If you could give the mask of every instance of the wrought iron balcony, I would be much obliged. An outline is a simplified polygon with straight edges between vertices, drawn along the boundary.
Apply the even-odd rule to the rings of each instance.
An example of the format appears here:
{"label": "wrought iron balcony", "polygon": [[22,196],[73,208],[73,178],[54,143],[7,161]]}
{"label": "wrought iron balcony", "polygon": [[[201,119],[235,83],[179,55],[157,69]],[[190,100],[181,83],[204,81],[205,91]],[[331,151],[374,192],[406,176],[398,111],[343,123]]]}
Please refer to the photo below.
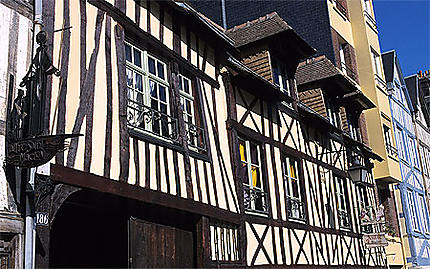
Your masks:
{"label": "wrought iron balcony", "polygon": [[336,0],[335,0],[335,4],[337,9],[346,17],[348,18],[348,12],[346,8],[340,1]]}
{"label": "wrought iron balcony", "polygon": [[206,150],[206,146],[205,135],[204,129],[197,126],[191,123],[185,121],[185,125],[187,140],[189,147],[204,151]]}
{"label": "wrought iron balcony", "polygon": [[128,102],[127,119],[129,126],[138,130],[173,141],[178,141],[178,120],[164,113],[135,101],[129,99]]}
{"label": "wrought iron balcony", "polygon": [[339,226],[342,228],[351,228],[351,225],[349,216],[348,212],[342,210],[338,210],[338,214]]}
{"label": "wrought iron balcony", "polygon": [[390,144],[387,143],[386,145],[387,153],[392,156],[396,158],[398,157],[398,152],[396,148]]}
{"label": "wrought iron balcony", "polygon": [[350,68],[346,63],[342,62],[340,63],[341,65],[341,70],[350,78],[356,82],[357,82],[357,77],[355,71]]}
{"label": "wrought iron balcony", "polygon": [[268,213],[267,200],[267,193],[260,189],[255,187],[251,187],[247,184],[243,184],[244,200],[244,204],[245,210],[249,212],[253,212],[267,215]]}
{"label": "wrought iron balcony", "polygon": [[305,212],[304,203],[300,200],[299,199],[287,196],[286,198],[287,204],[287,211],[288,217],[289,219],[293,219],[303,221],[305,220]]}

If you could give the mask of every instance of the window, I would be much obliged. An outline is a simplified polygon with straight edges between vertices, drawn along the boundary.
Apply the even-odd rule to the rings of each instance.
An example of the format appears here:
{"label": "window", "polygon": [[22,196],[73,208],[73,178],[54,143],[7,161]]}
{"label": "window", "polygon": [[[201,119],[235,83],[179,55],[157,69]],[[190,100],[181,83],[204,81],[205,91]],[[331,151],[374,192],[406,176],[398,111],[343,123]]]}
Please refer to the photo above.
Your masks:
{"label": "window", "polygon": [[225,261],[229,262],[238,261],[240,257],[239,252],[240,247],[239,242],[240,242],[238,236],[239,236],[238,229],[226,225],[218,224],[210,224],[211,251],[211,260],[218,261]]}
{"label": "window", "polygon": [[416,213],[415,209],[415,205],[414,196],[412,191],[408,189],[407,192],[408,210],[409,212],[410,222],[414,231],[418,231],[418,222]]}
{"label": "window", "polygon": [[424,197],[423,195],[418,195],[419,205],[419,206],[421,210],[422,229],[422,231],[426,233],[430,233],[428,219],[428,214],[426,208]]}
{"label": "window", "polygon": [[422,167],[423,172],[425,175],[429,175],[428,166],[426,156],[427,158],[426,148],[420,145],[419,148],[421,160],[423,168]]}
{"label": "window", "polygon": [[167,77],[167,68],[166,63],[131,45],[126,43],[125,49],[126,59],[126,68],[128,95],[128,121],[130,126],[136,129],[140,130],[168,139],[176,139],[177,133],[177,120],[170,116],[169,97],[169,85]]}
{"label": "window", "polygon": [[263,213],[267,215],[268,211],[266,199],[266,195],[262,179],[261,171],[260,150],[260,146],[248,140],[240,139],[239,137],[239,147],[240,161],[239,176],[241,179],[243,184],[244,198],[244,206],[246,211],[250,212]]}
{"label": "window", "polygon": [[359,197],[360,199],[361,222],[362,226],[361,227],[363,232],[366,233],[371,233],[373,230],[372,224],[368,224],[372,221],[375,216],[374,208],[372,207],[370,203],[370,199],[368,191],[368,188],[364,186],[358,186]]}
{"label": "window", "polygon": [[341,66],[342,71],[345,73],[347,72],[347,69],[345,57],[346,44],[342,43],[344,44],[339,44],[339,54]]}
{"label": "window", "polygon": [[192,93],[191,80],[183,75],[179,75],[180,83],[179,87],[180,101],[181,106],[183,113],[183,117],[185,125],[185,129],[188,141],[189,148],[196,149],[205,150],[204,131],[203,129],[197,126],[195,119],[194,102],[194,98]]}
{"label": "window", "polygon": [[410,163],[416,167],[419,167],[418,162],[416,154],[415,143],[413,138],[409,136],[408,137],[408,150],[410,159]]}
{"label": "window", "polygon": [[348,198],[347,183],[345,178],[337,177],[335,177],[335,190],[336,192],[338,217],[339,225],[342,228],[351,228],[350,218],[348,210],[349,200]]}
{"label": "window", "polygon": [[280,89],[286,93],[286,94],[290,95],[290,91],[288,78],[287,74],[286,69],[279,61],[273,60],[272,59],[273,78],[274,84],[280,87]]}
{"label": "window", "polygon": [[304,195],[301,191],[301,185],[300,180],[298,175],[299,167],[298,161],[287,157],[283,158],[283,166],[284,186],[286,191],[286,195],[287,207],[288,218],[298,220],[305,221],[305,212],[303,198],[302,196]]}
{"label": "window", "polygon": [[425,148],[425,161],[427,165],[427,170],[429,176],[430,174],[430,150],[427,148]]}
{"label": "window", "polygon": [[334,126],[339,128],[340,126],[340,117],[338,111],[338,109],[336,108],[332,99],[330,96],[325,95],[324,101],[325,101],[327,116],[331,124],[335,125]]}
{"label": "window", "polygon": [[402,129],[401,130],[399,126],[397,126],[395,132],[396,136],[396,140],[399,157],[404,160],[405,160],[406,156],[405,154],[405,150],[403,138]]}
{"label": "window", "polygon": [[346,115],[348,127],[349,133],[352,138],[358,141],[361,141],[361,136],[360,131],[357,125],[357,119],[351,113],[347,113]]}
{"label": "window", "polygon": [[369,0],[364,0],[364,9],[369,15],[373,13],[372,12],[371,1]]}
{"label": "window", "polygon": [[383,126],[384,138],[387,151],[389,155],[397,157],[397,151],[393,145],[392,140],[391,134],[391,130],[388,126],[384,125]]}
{"label": "window", "polygon": [[375,74],[379,76],[380,77],[382,77],[382,71],[381,62],[379,54],[373,50],[371,51],[372,55],[372,58],[373,66]]}

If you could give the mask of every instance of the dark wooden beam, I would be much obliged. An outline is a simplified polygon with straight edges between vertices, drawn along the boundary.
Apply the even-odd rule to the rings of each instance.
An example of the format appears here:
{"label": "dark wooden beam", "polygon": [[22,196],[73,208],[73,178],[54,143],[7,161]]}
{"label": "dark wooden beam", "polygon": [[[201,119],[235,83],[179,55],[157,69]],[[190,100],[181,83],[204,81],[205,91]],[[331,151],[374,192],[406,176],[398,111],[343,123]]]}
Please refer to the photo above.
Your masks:
{"label": "dark wooden beam", "polygon": [[234,213],[212,206],[194,201],[190,199],[186,199],[157,191],[139,187],[120,181],[114,180],[89,173],[55,164],[51,164],[51,174],[52,180],[66,184],[112,194],[127,198],[158,205],[168,207],[222,220],[235,224],[240,224],[240,218],[239,214]]}
{"label": "dark wooden beam", "polygon": [[219,88],[219,83],[214,79],[190,63],[185,59],[169,48],[159,40],[150,34],[146,32],[139,27],[129,18],[122,12],[117,8],[105,1],[95,0],[88,0],[89,3],[100,9],[104,11],[116,21],[123,26],[126,32],[134,35],[139,38],[140,45],[147,47],[152,51],[159,53],[166,57],[170,60],[178,63],[178,64],[189,72],[199,77],[203,80],[208,83],[215,88]]}
{"label": "dark wooden beam", "polygon": [[249,137],[253,137],[254,139],[263,143],[269,144],[279,148],[283,152],[295,158],[303,159],[314,163],[319,165],[332,171],[336,174],[343,177],[348,177],[347,173],[335,167],[315,158],[295,149],[284,144],[280,142],[274,140],[268,137],[264,136],[252,129],[244,126],[237,122],[232,120],[227,120],[227,125],[231,128],[236,129],[239,133]]}

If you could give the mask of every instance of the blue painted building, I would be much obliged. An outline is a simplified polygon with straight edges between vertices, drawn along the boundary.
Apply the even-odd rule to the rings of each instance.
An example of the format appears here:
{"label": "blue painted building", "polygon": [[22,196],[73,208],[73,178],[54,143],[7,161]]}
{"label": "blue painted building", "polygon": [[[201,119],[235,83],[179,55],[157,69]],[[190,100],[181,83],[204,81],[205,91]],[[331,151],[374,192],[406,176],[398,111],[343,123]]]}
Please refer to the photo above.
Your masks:
{"label": "blue painted building", "polygon": [[396,187],[398,189],[396,198],[400,199],[401,208],[399,208],[399,212],[401,231],[408,264],[414,266],[430,266],[430,234],[428,214],[425,195],[425,188],[418,151],[418,146],[413,117],[414,109],[402,73],[397,55],[395,51],[388,51],[382,56],[389,97],[391,111],[394,131],[394,137],[398,153],[398,160],[400,165],[402,180]]}

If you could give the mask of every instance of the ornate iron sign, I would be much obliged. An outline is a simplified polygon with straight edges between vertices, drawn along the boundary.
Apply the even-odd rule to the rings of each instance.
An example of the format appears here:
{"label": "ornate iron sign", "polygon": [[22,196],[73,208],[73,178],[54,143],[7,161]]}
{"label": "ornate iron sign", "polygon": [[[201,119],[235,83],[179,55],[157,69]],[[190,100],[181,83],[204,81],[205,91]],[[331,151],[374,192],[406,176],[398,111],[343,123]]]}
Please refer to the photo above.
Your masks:
{"label": "ornate iron sign", "polygon": [[50,161],[57,153],[66,149],[68,145],[65,141],[65,139],[81,136],[81,134],[63,134],[57,135],[41,136],[22,140],[11,143],[8,145],[6,163],[10,164],[17,167],[28,168],[36,167],[46,163]]}
{"label": "ornate iron sign", "polygon": [[383,247],[388,246],[388,242],[385,237],[385,234],[383,233],[374,233],[370,234],[364,234],[363,236],[363,240],[366,248],[368,248]]}

